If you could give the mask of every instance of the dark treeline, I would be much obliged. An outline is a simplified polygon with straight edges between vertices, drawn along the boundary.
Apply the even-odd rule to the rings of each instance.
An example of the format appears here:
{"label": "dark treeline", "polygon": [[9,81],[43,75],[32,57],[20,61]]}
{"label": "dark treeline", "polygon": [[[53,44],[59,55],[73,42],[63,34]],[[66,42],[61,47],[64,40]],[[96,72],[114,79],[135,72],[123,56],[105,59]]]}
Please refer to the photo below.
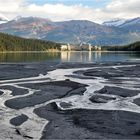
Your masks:
{"label": "dark treeline", "polygon": [[10,35],[2,33],[0,33],[0,51],[47,51],[60,50],[60,44],[49,41],[44,41],[36,39],[26,39]]}
{"label": "dark treeline", "polygon": [[109,51],[140,51],[140,42],[136,42],[128,45],[120,46],[113,46],[109,47],[109,46],[105,48]]}

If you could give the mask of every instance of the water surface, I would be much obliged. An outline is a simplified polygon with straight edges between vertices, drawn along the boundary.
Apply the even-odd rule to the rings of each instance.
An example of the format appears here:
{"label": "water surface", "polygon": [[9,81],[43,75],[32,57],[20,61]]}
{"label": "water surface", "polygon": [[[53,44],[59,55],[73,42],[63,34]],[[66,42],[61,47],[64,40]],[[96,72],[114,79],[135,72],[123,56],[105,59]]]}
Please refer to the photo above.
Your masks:
{"label": "water surface", "polygon": [[54,52],[50,53],[46,52],[23,52],[17,53],[17,52],[15,53],[0,53],[0,62],[2,63],[19,62],[48,62],[46,61],[52,62],[50,61],[57,62],[84,62],[82,63],[91,62],[99,62],[114,61],[112,62],[119,61],[124,61],[136,59],[140,59],[140,52],[104,52]]}

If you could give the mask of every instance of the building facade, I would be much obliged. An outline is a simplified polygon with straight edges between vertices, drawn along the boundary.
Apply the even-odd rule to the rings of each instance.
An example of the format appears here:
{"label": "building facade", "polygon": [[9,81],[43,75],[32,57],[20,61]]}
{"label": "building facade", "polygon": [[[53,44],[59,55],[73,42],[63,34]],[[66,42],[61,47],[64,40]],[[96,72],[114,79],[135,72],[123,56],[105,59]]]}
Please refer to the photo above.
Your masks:
{"label": "building facade", "polygon": [[101,46],[93,46],[90,44],[85,43],[81,43],[80,45],[73,44],[69,44],[61,45],[61,51],[101,51]]}

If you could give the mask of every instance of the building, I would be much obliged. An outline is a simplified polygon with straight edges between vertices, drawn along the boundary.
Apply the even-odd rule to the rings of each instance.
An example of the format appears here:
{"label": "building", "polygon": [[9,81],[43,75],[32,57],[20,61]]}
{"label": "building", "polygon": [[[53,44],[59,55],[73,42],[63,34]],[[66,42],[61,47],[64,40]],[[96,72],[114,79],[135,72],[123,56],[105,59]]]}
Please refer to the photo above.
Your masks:
{"label": "building", "polygon": [[80,46],[81,50],[90,51],[92,50],[92,45],[90,44],[85,43],[81,43]]}
{"label": "building", "polygon": [[101,46],[96,46],[94,47],[95,51],[101,51]]}
{"label": "building", "polygon": [[68,46],[66,45],[61,45],[61,51],[64,51],[68,50]]}
{"label": "building", "polygon": [[67,46],[67,50],[70,51],[71,51],[71,46],[68,42]]}
{"label": "building", "polygon": [[93,47],[92,46],[91,44],[88,44],[88,50],[91,51]]}
{"label": "building", "polygon": [[69,44],[65,45],[61,45],[61,51],[71,51],[71,45]]}
{"label": "building", "polygon": [[65,44],[61,45],[61,51],[93,51],[91,50],[97,51],[101,51],[101,46],[93,46],[90,44],[84,43],[80,43],[82,44],[77,45],[79,44]]}

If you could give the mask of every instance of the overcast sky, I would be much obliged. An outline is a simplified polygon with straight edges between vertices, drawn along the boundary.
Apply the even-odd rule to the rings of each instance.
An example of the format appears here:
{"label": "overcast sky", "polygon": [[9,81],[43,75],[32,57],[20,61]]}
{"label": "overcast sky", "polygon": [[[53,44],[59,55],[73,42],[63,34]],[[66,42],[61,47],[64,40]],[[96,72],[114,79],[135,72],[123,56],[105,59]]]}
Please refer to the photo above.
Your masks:
{"label": "overcast sky", "polygon": [[0,0],[0,14],[5,16],[11,19],[17,16],[35,16],[39,17],[48,18],[54,21],[59,21],[75,19],[79,19],[88,20],[100,23],[106,20],[108,20],[116,18],[130,18],[139,17],[140,15],[140,0]]}

